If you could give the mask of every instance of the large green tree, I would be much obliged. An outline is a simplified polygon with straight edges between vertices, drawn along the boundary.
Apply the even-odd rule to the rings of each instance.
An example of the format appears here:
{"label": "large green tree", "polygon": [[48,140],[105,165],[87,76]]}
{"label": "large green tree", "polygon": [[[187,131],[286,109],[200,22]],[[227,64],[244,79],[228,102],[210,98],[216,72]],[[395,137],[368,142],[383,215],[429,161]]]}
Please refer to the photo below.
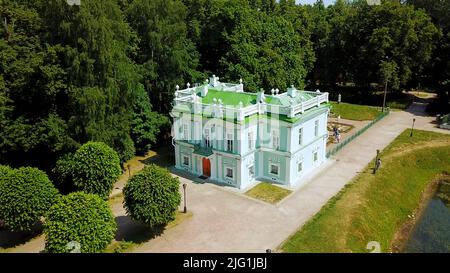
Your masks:
{"label": "large green tree", "polygon": [[115,148],[120,154],[122,161],[129,159],[135,149],[129,135],[130,129],[131,105],[133,98],[133,92],[138,86],[141,77],[136,66],[128,55],[135,53],[138,39],[125,20],[117,1],[86,0],[80,5],[69,6],[65,0],[53,0],[45,3],[42,9],[44,20],[47,27],[47,39],[50,44],[58,44],[64,49],[60,56],[63,61],[64,68],[68,73],[67,82],[68,86],[65,98],[68,102],[69,107],[66,113],[71,132],[77,141],[83,143],[90,140],[102,141]]}
{"label": "large green tree", "polygon": [[197,72],[198,60],[198,53],[192,41],[187,37],[186,16],[187,13],[186,8],[181,1],[175,0],[134,0],[129,5],[126,12],[127,18],[131,26],[139,36],[139,41],[138,45],[139,49],[134,58],[136,62],[140,67],[140,71],[144,77],[144,84],[156,111],[164,113],[168,113],[171,109],[171,102],[174,96],[175,86],[189,81],[194,82],[200,80],[202,75]]}
{"label": "large green tree", "polygon": [[42,37],[45,32],[45,25],[39,13],[39,6],[42,1],[4,1],[0,7],[0,20],[2,24],[0,31],[0,132],[0,162],[7,162],[14,165],[23,165],[27,164],[48,167],[54,154],[61,154],[73,148],[76,144],[67,133],[67,123],[58,115],[66,106],[61,104],[60,98],[66,88],[66,74],[61,65],[58,56],[62,49],[57,45],[53,46],[44,42]]}

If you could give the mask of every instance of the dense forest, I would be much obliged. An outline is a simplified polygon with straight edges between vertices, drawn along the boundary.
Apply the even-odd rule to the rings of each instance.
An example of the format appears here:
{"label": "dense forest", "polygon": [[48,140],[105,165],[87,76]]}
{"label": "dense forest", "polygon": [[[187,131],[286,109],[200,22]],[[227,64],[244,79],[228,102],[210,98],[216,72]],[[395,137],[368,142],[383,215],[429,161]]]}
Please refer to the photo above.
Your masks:
{"label": "dense forest", "polygon": [[355,1],[337,0],[334,5],[326,6],[320,1],[313,5],[296,5],[293,0],[80,0],[81,5],[68,5],[75,1],[57,0],[0,0],[0,163],[12,166],[35,166],[48,171],[54,167],[58,158],[73,152],[83,144],[91,140],[104,142],[118,152],[122,162],[147,150],[170,129],[169,113],[176,84],[185,87],[186,83],[202,82],[211,74],[220,75],[223,80],[234,82],[242,78],[248,91],[269,90],[274,87],[282,90],[292,84],[301,88],[314,88],[321,86],[334,90],[348,84],[365,92],[372,92],[387,81],[390,93],[425,86],[444,94],[450,84],[450,0],[429,0],[383,1],[381,5],[368,5],[365,0]]}

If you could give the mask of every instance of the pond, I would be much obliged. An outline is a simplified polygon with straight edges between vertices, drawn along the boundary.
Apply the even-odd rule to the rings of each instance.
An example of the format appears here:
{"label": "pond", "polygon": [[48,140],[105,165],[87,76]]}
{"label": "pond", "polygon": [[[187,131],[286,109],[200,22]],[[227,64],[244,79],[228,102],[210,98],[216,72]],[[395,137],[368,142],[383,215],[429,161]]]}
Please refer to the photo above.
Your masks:
{"label": "pond", "polygon": [[441,181],[441,182],[435,195],[430,201],[424,211],[422,216],[417,222],[405,247],[404,252],[411,253],[450,253],[450,178],[449,181]]}

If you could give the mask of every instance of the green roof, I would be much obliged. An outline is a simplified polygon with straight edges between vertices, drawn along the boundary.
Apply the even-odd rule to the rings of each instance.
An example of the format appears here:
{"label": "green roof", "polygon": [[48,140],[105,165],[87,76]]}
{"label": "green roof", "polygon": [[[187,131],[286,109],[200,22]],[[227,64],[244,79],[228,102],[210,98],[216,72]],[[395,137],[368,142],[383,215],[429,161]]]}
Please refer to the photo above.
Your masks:
{"label": "green roof", "polygon": [[[241,92],[225,91],[209,88],[208,92],[206,96],[201,98],[201,102],[205,104],[212,104],[214,103],[213,99],[221,100],[224,105],[233,106],[238,106],[241,101],[244,107],[251,105],[257,104],[257,93]],[[295,104],[308,100],[314,97],[314,95],[306,92],[298,91],[296,97],[294,98],[289,97],[286,93],[277,96],[273,96],[265,94],[265,101],[267,104],[271,104],[283,106],[288,106],[291,104],[290,101],[293,100]],[[201,92],[197,92],[197,96],[201,97]],[[201,90],[201,88],[198,89]]]}
{"label": "green roof", "polygon": [[[201,98],[201,102],[205,104],[214,104],[213,98],[220,99],[224,105],[234,105],[238,106],[241,101],[244,107],[249,105],[256,104],[257,95],[254,93],[237,92],[227,91],[221,91],[214,89],[210,88],[206,96]],[[196,95],[201,96],[201,91]]]}

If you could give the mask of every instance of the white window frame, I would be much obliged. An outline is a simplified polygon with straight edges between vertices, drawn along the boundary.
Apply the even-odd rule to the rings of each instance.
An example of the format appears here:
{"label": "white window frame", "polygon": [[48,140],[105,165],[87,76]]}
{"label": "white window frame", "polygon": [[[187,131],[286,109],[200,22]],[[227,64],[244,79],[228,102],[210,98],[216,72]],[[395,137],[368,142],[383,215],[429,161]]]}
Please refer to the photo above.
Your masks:
{"label": "white window frame", "polygon": [[[182,158],[182,165],[188,167],[190,166],[190,157],[188,155],[184,155],[183,153]],[[185,164],[185,160],[187,157],[187,163],[189,164]]]}
{"label": "white window frame", "polygon": [[183,139],[187,141],[189,138],[189,131],[188,124],[184,123],[182,124],[183,132]]}
{"label": "white window frame", "polygon": [[235,151],[234,150],[234,143],[233,134],[229,133],[227,133],[226,144],[226,151],[231,152]]}
{"label": "white window frame", "polygon": [[272,145],[273,149],[278,150],[279,150],[280,146],[280,138],[277,132],[275,130],[273,131],[272,132]]}
{"label": "white window frame", "polygon": [[207,127],[205,130],[205,147],[210,148],[208,147],[212,147],[211,140],[211,134],[209,129]]}
{"label": "white window frame", "polygon": [[303,145],[303,127],[302,127],[298,129],[298,138],[299,138],[298,142],[300,146]]}
{"label": "white window frame", "polygon": [[249,177],[254,178],[255,176],[255,166],[256,165],[252,164],[248,167],[249,175]]}
{"label": "white window frame", "polygon": [[[277,176],[278,178],[280,171],[280,166],[279,164],[271,163],[269,165],[269,174],[275,176]],[[272,166],[275,166],[277,168],[277,172],[276,174],[272,172]]]}
{"label": "white window frame", "polygon": [[[234,179],[234,169],[231,167],[225,167],[225,178],[230,179]],[[228,171],[231,170],[231,176],[228,176]]]}
{"label": "white window frame", "polygon": [[318,162],[318,152],[319,151],[315,150],[313,152],[313,162],[316,163]]}
{"label": "white window frame", "polygon": [[[299,160],[301,161],[298,161],[297,166],[297,171],[298,173],[302,173],[304,169],[303,166],[303,160]],[[301,165],[301,169],[300,167]]]}
{"label": "white window frame", "polygon": [[253,142],[254,137],[254,133],[255,132],[252,131],[248,132],[248,147],[249,151],[253,150],[254,149]]}
{"label": "white window frame", "polygon": [[315,120],[315,126],[314,131],[315,129],[314,133],[315,137],[317,137],[319,132],[319,120]]}

